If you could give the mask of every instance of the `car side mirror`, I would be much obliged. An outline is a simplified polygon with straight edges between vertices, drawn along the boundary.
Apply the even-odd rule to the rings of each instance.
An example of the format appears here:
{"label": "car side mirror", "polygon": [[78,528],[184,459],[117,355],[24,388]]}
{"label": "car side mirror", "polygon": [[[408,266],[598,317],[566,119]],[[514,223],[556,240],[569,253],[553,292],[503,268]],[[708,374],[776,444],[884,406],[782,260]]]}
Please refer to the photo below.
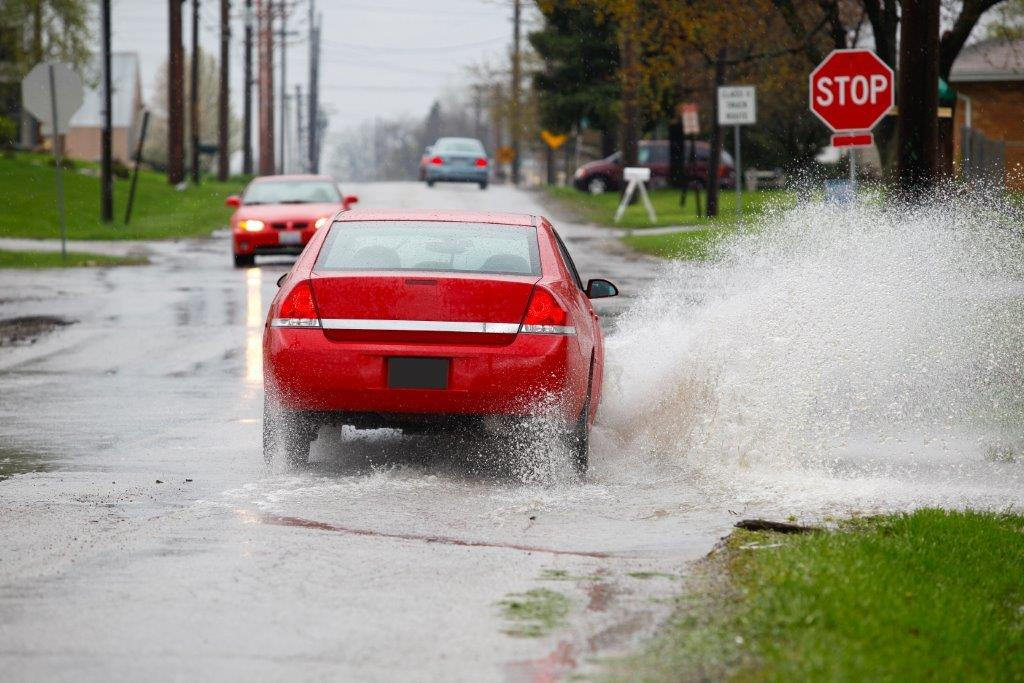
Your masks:
{"label": "car side mirror", "polygon": [[344,199],[345,204],[349,205],[353,204],[358,203],[359,199],[357,195],[346,195]]}
{"label": "car side mirror", "polygon": [[238,208],[241,204],[241,198],[236,195],[232,195],[227,197],[225,201],[225,205],[231,207]]}
{"label": "car side mirror", "polygon": [[589,299],[594,299],[612,297],[616,296],[620,293],[615,285],[609,281],[604,279],[592,279],[587,282],[586,294]]}
{"label": "car side mirror", "polygon": [[290,273],[290,271],[283,274],[278,278],[276,283],[278,288],[280,288],[285,280],[287,278]]}

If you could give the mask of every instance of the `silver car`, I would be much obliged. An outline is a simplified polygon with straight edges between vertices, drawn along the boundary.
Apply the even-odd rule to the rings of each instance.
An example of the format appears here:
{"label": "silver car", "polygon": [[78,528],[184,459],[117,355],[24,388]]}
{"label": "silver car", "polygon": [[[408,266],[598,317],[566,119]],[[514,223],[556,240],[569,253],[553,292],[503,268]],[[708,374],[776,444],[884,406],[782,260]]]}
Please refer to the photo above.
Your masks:
{"label": "silver car", "polygon": [[489,163],[484,146],[478,139],[468,138],[444,137],[439,139],[431,148],[431,155],[425,166],[424,179],[428,186],[432,187],[436,181],[478,183],[481,189],[486,189],[489,181]]}

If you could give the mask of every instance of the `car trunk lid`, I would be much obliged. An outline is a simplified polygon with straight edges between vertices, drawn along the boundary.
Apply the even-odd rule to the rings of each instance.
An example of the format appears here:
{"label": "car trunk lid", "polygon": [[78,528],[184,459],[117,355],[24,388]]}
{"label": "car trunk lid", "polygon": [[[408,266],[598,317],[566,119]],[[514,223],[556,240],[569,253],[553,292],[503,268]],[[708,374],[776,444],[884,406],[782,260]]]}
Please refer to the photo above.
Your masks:
{"label": "car trunk lid", "polygon": [[515,338],[538,276],[443,273],[428,272],[403,274],[362,272],[342,273],[314,273],[311,279],[314,297],[326,337],[336,341],[368,341],[388,343],[507,344]]}

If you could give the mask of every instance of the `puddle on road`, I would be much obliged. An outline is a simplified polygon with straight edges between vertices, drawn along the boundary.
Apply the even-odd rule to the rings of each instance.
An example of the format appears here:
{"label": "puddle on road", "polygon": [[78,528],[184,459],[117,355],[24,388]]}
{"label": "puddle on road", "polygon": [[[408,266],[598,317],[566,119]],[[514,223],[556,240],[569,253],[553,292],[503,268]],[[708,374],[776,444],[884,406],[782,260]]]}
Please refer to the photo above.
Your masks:
{"label": "puddle on road", "polygon": [[53,460],[44,454],[28,451],[7,446],[0,446],[0,482],[15,475],[28,473],[52,471],[57,468]]}
{"label": "puddle on road", "polygon": [[0,347],[21,345],[34,343],[38,338],[58,328],[72,324],[72,321],[56,316],[36,315],[34,316],[25,316],[0,320]]}

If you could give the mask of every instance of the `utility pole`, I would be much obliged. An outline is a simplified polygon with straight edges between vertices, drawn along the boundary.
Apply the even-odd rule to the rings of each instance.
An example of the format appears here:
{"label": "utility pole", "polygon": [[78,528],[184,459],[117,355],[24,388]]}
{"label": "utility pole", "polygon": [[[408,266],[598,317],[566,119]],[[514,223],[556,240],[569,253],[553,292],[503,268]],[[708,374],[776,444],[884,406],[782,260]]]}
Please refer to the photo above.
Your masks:
{"label": "utility pole", "polygon": [[243,132],[242,149],[243,153],[242,172],[247,175],[253,173],[252,134],[252,63],[253,19],[252,0],[245,0],[245,25],[243,103]]}
{"label": "utility pole", "polygon": [[192,0],[191,68],[190,87],[190,111],[189,109],[191,156],[190,161],[192,181],[197,186],[200,182],[199,153],[199,141],[200,137],[199,128],[199,43],[198,39],[199,29],[199,14],[200,0]]}
{"label": "utility pole", "polygon": [[[101,14],[103,51],[102,52],[103,74],[103,92],[102,117],[103,123],[101,135],[101,217],[102,221],[108,223],[113,221],[112,139],[112,91],[111,68],[111,13],[110,0],[102,0]],[[57,144],[57,135],[54,129],[54,144]]]}
{"label": "utility pole", "polygon": [[714,217],[718,216],[719,172],[723,140],[722,128],[719,123],[718,101],[717,92],[724,82],[725,72],[726,48],[720,48],[715,64],[714,92],[712,97],[713,107],[711,122],[711,146],[708,164],[707,192],[705,217]]}
{"label": "utility pole", "polygon": [[295,148],[295,154],[294,152],[296,171],[301,172],[307,170],[306,165],[302,158],[304,148],[303,144],[304,136],[304,120],[302,108],[303,104],[302,88],[301,84],[296,84],[294,100],[295,104],[296,133]]}
{"label": "utility pole", "polygon": [[259,91],[258,103],[259,109],[259,175],[273,175],[275,170],[273,79],[273,21],[272,0],[259,0],[260,38]]}
{"label": "utility pole", "polygon": [[168,72],[168,182],[172,185],[179,185],[184,179],[184,63],[182,29],[182,5],[185,0],[169,0],[169,49]]}
{"label": "utility pole", "polygon": [[230,14],[230,0],[220,0],[221,11],[220,16],[221,21],[220,40],[220,84],[218,108],[218,181],[226,181],[229,174],[229,137],[228,102],[230,90],[229,85]]}
{"label": "utility pole", "polygon": [[282,93],[282,98],[280,106],[281,115],[280,146],[279,173],[284,174],[291,170],[288,158],[290,151],[287,139],[290,133],[289,114],[291,96],[287,93]]}
{"label": "utility pole", "polygon": [[622,117],[621,146],[623,167],[635,167],[638,162],[639,117],[638,72],[638,31],[638,10],[634,1],[631,6],[628,17],[624,19],[620,28],[620,43],[622,91]]}
{"label": "utility pole", "polygon": [[309,100],[307,108],[308,153],[308,168],[311,173],[319,173],[318,146],[318,103],[319,81],[319,26],[314,20],[315,0],[310,0],[309,7],[309,31],[310,53]]}
{"label": "utility pole", "polygon": [[520,36],[521,14],[521,0],[514,0],[512,74],[511,93],[512,97],[511,110],[511,132],[513,153],[512,168],[512,185],[518,185],[520,178],[520,129],[521,125],[520,116],[521,57]]}
{"label": "utility pole", "polygon": [[287,16],[288,10],[285,0],[280,0],[277,4],[280,15],[280,26],[279,30],[280,42],[280,69],[279,100],[281,109],[279,147],[278,172],[283,174],[285,161],[286,117],[286,79],[287,33]]}
{"label": "utility pole", "polygon": [[903,0],[900,24],[900,64],[897,93],[898,101],[898,165],[897,174],[900,190],[906,191],[910,197],[918,196],[933,186],[937,180],[938,160],[938,91],[939,24],[940,6],[939,0]]}

